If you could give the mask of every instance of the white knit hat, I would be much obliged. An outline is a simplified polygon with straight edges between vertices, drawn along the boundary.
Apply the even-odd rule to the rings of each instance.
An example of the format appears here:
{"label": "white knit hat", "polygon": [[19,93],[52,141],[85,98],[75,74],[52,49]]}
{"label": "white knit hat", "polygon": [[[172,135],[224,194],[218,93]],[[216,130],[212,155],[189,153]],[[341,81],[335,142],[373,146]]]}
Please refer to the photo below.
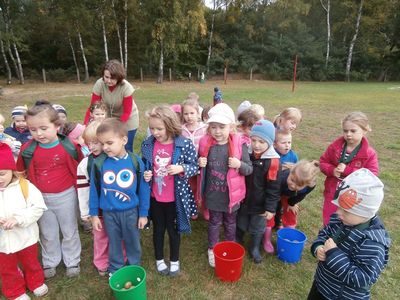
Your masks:
{"label": "white knit hat", "polygon": [[235,116],[233,110],[225,103],[219,103],[214,106],[209,110],[208,114],[209,118],[206,123],[211,123],[213,122],[227,125],[236,123],[235,122]]}
{"label": "white knit hat", "polygon": [[244,100],[244,101],[240,103],[237,109],[237,114],[238,116],[244,111],[250,108],[252,104],[251,103],[250,101],[246,100]]}
{"label": "white knit hat", "polygon": [[362,168],[348,175],[340,184],[337,189],[332,203],[353,214],[367,218],[371,218],[376,214],[379,209],[384,197],[384,193],[383,190],[384,186],[380,179],[376,176],[368,169]]}

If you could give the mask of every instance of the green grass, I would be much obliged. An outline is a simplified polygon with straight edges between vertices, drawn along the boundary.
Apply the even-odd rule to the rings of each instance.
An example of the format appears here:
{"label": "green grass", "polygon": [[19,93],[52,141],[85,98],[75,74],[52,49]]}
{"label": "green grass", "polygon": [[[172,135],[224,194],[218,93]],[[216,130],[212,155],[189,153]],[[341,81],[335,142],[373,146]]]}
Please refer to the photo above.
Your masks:
{"label": "green grass", "polygon": [[[294,135],[293,148],[301,158],[318,159],[331,141],[341,134],[340,120],[349,112],[359,110],[367,114],[373,131],[369,135],[369,140],[378,152],[381,170],[379,175],[385,184],[385,198],[380,213],[393,241],[390,253],[390,263],[372,289],[372,299],[399,299],[398,281],[400,283],[400,249],[397,242],[400,236],[398,222],[400,207],[399,201],[400,191],[398,184],[400,177],[400,133],[400,90],[389,87],[400,86],[400,83],[316,83],[302,82],[298,83],[295,93],[291,92],[291,82],[239,81],[229,81],[225,86],[223,82],[189,83],[167,83],[160,85],[147,82],[134,84],[139,89],[134,93],[141,117],[141,125],[134,147],[139,150],[147,125],[143,112],[158,104],[181,102],[189,92],[195,91],[199,94],[202,103],[211,105],[214,85],[222,89],[224,100],[235,109],[243,99],[263,105],[269,120],[286,107],[293,106],[300,108],[304,117],[300,127]],[[321,225],[323,181],[324,177],[320,174],[316,190],[302,202],[298,228],[306,233],[308,238],[301,262],[294,265],[285,265],[274,256],[265,255],[262,265],[255,265],[246,256],[241,280],[236,283],[222,283],[215,276],[207,261],[207,224],[203,221],[193,221],[193,234],[182,237],[181,254],[181,275],[176,278],[163,277],[155,273],[151,231],[144,231],[142,235],[143,265],[147,272],[148,299],[305,299],[311,285],[316,263],[309,250],[310,244],[315,237]],[[80,121],[89,102],[92,85],[64,84],[32,84],[23,86],[6,87],[0,101],[0,112],[7,117],[12,107],[18,104],[32,104],[34,100],[42,98],[64,105],[67,109],[71,120]],[[57,269],[58,273],[54,279],[48,281],[50,292],[44,299],[110,299],[112,295],[106,278],[99,277],[92,265],[92,243],[90,235],[82,233],[82,273],[78,278],[68,279],[64,276],[65,269],[62,265]]]}

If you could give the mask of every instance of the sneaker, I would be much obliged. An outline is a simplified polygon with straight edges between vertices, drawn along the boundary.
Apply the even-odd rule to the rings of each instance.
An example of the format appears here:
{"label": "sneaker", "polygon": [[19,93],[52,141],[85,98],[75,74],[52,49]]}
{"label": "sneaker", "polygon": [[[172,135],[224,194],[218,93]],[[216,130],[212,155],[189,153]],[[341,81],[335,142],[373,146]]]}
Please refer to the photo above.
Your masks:
{"label": "sneaker", "polygon": [[36,297],[40,297],[43,296],[48,293],[48,288],[46,284],[43,284],[37,288],[33,290],[33,292]]}
{"label": "sneaker", "polygon": [[107,275],[107,269],[103,270],[99,269],[97,269],[99,275],[103,277]]}
{"label": "sneaker", "polygon": [[21,295],[18,297],[14,299],[16,300],[31,300],[31,298],[25,293]]}
{"label": "sneaker", "polygon": [[179,261],[174,261],[176,262],[171,262],[169,271],[169,275],[175,277],[173,276],[177,276],[180,272],[180,265]]}
{"label": "sneaker", "polygon": [[160,260],[156,260],[156,264],[157,272],[162,275],[168,275],[169,271],[167,266],[164,261],[164,259]]}
{"label": "sneaker", "polygon": [[213,251],[213,249],[208,249],[208,257],[209,265],[214,268],[215,266],[215,259]]}
{"label": "sneaker", "polygon": [[44,277],[47,279],[54,277],[56,274],[56,268],[51,268],[52,267],[48,268],[44,268]]}
{"label": "sneaker", "polygon": [[78,265],[79,266],[68,267],[66,270],[66,276],[69,277],[75,277],[79,275],[80,273],[80,266]]}

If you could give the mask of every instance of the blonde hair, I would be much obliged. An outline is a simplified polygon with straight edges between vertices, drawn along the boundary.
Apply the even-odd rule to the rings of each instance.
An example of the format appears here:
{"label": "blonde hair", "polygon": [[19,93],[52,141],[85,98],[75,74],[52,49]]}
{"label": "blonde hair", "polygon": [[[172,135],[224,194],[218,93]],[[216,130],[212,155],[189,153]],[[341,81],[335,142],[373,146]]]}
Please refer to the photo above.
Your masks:
{"label": "blonde hair", "polygon": [[86,127],[82,134],[82,138],[83,138],[86,144],[90,141],[97,140],[97,136],[96,133],[97,129],[102,122],[100,121],[91,121]]}
{"label": "blonde hair", "polygon": [[198,114],[200,113],[200,108],[198,100],[194,98],[186,98],[188,99],[184,100],[181,106],[182,110],[182,115],[183,113],[184,106],[191,106],[195,108]]}
{"label": "blonde hair", "polygon": [[292,137],[292,136],[291,132],[288,132],[280,130],[276,130],[275,135],[275,142],[278,142],[279,138],[283,137],[290,136],[291,139]]}
{"label": "blonde hair", "polygon": [[3,125],[5,121],[5,119],[3,115],[1,113],[0,116],[0,125]]}
{"label": "blonde hair", "polygon": [[189,93],[186,99],[187,100],[192,99],[198,101],[199,101],[199,97],[200,98],[198,94],[196,92],[192,92],[190,93]]}
{"label": "blonde hair", "polygon": [[355,124],[365,131],[368,132],[372,131],[371,130],[367,116],[363,113],[358,111],[359,112],[353,112],[347,115],[342,121],[341,125],[343,126],[345,122],[350,122]]}
{"label": "blonde hair", "polygon": [[97,136],[108,132],[112,132],[116,134],[121,138],[129,136],[128,135],[128,130],[126,124],[126,123],[121,122],[119,119],[115,118],[109,118],[102,121],[99,125],[96,130],[96,134]]}
{"label": "blonde hair", "polygon": [[108,114],[108,109],[107,105],[103,102],[101,101],[97,101],[90,105],[89,110],[90,110],[90,114],[91,112],[92,114],[95,109],[99,109],[105,111],[106,115]]}
{"label": "blonde hair", "polygon": [[247,109],[249,109],[253,111],[259,115],[261,119],[265,117],[265,111],[264,107],[259,104],[253,104]]}
{"label": "blonde hair", "polygon": [[278,115],[276,115],[273,121],[274,124],[277,128],[281,122],[288,119],[290,120],[294,120],[297,124],[300,124],[302,120],[302,114],[300,110],[300,109],[294,107],[290,107],[285,109]]}
{"label": "blonde hair", "polygon": [[320,171],[319,165],[320,165],[318,161],[314,160],[308,161],[310,160],[301,160],[298,162],[290,167],[290,174],[291,174],[295,175],[293,176],[295,183],[299,186],[315,186],[316,182],[316,178],[318,174]]}
{"label": "blonde hair", "polygon": [[154,108],[150,111],[146,112],[146,116],[148,119],[153,118],[160,119],[164,124],[168,137],[173,137],[173,138],[178,136],[181,134],[182,130],[181,124],[179,119],[175,112],[168,106],[164,105],[161,105]]}

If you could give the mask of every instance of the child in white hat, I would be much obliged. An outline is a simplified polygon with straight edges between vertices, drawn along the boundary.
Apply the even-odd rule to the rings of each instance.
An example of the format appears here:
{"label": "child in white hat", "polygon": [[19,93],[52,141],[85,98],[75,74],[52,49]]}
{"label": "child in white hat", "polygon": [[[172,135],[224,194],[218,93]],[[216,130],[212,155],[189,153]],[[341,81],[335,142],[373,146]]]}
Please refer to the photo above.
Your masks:
{"label": "child in white hat", "polygon": [[319,233],[311,248],[312,253],[319,261],[313,284],[307,299],[370,299],[370,286],[376,282],[380,274],[388,262],[388,254],[391,241],[380,219],[376,214],[383,200],[383,183],[368,169],[363,168],[354,172],[345,178],[337,188],[333,202],[338,208],[336,213],[332,215],[329,223]]}

